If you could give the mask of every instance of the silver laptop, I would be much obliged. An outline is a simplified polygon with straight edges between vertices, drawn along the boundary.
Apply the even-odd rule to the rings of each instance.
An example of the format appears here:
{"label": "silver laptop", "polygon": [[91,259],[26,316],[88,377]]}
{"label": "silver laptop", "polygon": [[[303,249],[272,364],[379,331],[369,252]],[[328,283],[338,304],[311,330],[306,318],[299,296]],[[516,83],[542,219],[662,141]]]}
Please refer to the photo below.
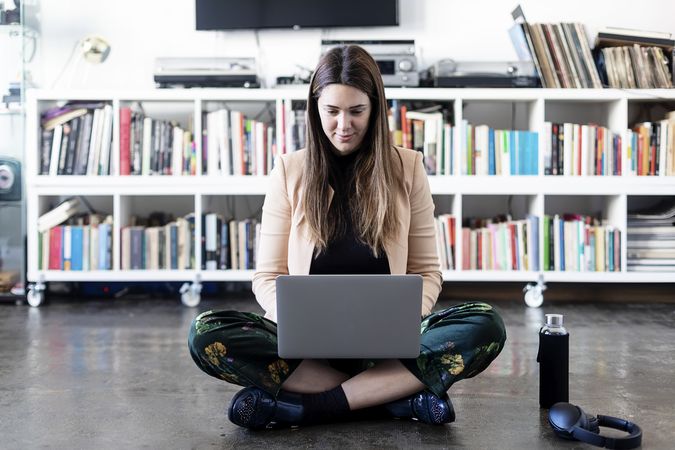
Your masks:
{"label": "silver laptop", "polygon": [[276,280],[278,340],[278,355],[283,358],[417,358],[420,351],[420,329],[422,294],[422,277],[418,275],[281,275]]}

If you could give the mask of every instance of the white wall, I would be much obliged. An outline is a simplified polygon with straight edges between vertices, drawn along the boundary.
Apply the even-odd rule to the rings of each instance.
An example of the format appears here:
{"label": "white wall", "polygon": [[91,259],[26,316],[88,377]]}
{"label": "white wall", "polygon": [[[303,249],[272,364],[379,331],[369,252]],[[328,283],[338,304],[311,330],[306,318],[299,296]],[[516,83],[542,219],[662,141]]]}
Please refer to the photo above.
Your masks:
{"label": "white wall", "polygon": [[[506,30],[513,24],[510,14],[518,0],[400,0],[400,27],[311,30],[264,30],[259,32],[260,50],[258,55],[254,31],[218,32],[195,31],[195,0],[32,0],[39,2],[41,31],[40,47],[32,74],[40,87],[50,87],[63,67],[76,41],[89,34],[101,34],[111,43],[112,50],[108,60],[103,65],[89,66],[84,62],[74,65],[78,70],[65,74],[59,82],[58,87],[87,88],[149,88],[155,86],[152,80],[154,58],[164,56],[257,56],[264,76],[270,83],[278,75],[293,75],[296,64],[312,68],[318,59],[320,39],[416,39],[420,66],[425,68],[440,59],[497,61],[514,60],[516,56]],[[590,40],[594,39],[597,30],[604,26],[617,26],[675,33],[675,0],[520,0],[529,22],[580,22],[585,24]]]}

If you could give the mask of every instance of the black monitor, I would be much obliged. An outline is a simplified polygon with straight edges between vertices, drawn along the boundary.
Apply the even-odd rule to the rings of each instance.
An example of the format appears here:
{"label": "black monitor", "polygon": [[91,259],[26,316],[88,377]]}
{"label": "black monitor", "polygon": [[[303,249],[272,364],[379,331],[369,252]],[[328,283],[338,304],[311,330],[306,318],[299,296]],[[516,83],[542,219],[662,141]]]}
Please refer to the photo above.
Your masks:
{"label": "black monitor", "polygon": [[357,27],[374,26],[395,26],[399,25],[398,10],[398,0],[196,0],[196,30],[216,30],[286,28]]}

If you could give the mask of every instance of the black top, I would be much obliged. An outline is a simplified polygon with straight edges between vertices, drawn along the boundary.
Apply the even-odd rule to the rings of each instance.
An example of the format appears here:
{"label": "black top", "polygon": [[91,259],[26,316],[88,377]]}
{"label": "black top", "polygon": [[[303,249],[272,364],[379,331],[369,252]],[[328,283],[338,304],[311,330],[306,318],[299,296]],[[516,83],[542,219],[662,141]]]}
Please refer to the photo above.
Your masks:
{"label": "black top", "polygon": [[328,181],[335,192],[329,211],[327,220],[334,220],[340,214],[345,218],[346,228],[328,243],[326,250],[312,260],[309,274],[390,274],[389,262],[385,251],[381,250],[378,257],[374,257],[370,248],[359,240],[354,232],[349,202],[347,201],[349,192],[354,188],[353,172],[354,164],[358,155],[358,151],[345,156],[330,154],[332,172]]}

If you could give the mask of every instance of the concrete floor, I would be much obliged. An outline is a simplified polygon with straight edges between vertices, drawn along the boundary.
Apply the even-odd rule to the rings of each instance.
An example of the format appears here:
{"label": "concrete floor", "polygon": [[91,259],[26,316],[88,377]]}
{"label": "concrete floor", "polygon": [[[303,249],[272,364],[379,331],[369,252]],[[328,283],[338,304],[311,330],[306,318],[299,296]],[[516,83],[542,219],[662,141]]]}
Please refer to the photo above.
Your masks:
{"label": "concrete floor", "polygon": [[291,430],[250,432],[230,424],[224,413],[231,397],[239,388],[204,375],[192,362],[186,348],[186,333],[191,320],[200,310],[222,308],[260,311],[251,297],[228,301],[204,300],[197,309],[183,308],[176,299],[140,300],[55,301],[36,309],[21,305],[0,305],[0,449],[56,448],[70,449],[171,448],[425,448],[448,447],[479,449],[504,448],[585,448],[589,446],[555,439],[538,404],[537,330],[545,312],[563,313],[571,334],[570,367],[570,399],[588,412],[622,416],[638,422],[644,429],[643,448],[671,448],[675,438],[673,407],[675,396],[675,305],[605,304],[550,304],[539,310],[526,309],[521,302],[493,303],[503,315],[508,334],[506,348],[488,370],[477,377],[459,382],[449,391],[457,413],[457,422],[441,427],[394,420],[336,424]]}

